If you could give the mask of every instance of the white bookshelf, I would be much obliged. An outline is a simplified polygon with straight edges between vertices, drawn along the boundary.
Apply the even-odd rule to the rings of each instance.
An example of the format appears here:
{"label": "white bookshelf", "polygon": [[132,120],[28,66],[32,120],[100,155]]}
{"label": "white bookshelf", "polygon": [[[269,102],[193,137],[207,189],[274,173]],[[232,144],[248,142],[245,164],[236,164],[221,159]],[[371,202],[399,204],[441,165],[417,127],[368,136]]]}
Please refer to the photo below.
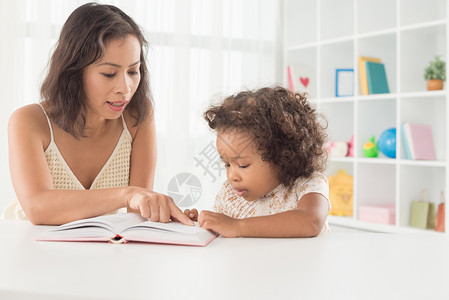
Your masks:
{"label": "white bookshelf", "polygon": [[[445,0],[284,0],[283,5],[284,22],[283,67],[292,66],[296,77],[309,77],[310,82],[305,90],[296,80],[299,90],[308,92],[310,99],[320,112],[324,113],[329,123],[328,132],[329,140],[348,141],[354,133],[354,157],[329,158],[326,175],[331,176],[341,168],[354,177],[354,215],[349,217],[330,216],[330,224],[384,232],[412,232],[430,234],[443,234],[428,230],[419,230],[408,226],[411,202],[417,199],[423,187],[429,191],[431,201],[438,205],[440,201],[440,192],[444,191],[447,200],[449,181],[449,130],[448,81],[442,91],[427,91],[423,75],[424,69],[436,54],[448,62],[449,3]],[[400,124],[407,121],[431,124],[437,157],[437,161],[413,161],[406,158],[400,131]],[[359,95],[358,56],[379,57],[385,65],[390,94]],[[395,126],[397,131],[396,144],[396,159],[387,158],[380,153],[378,158],[364,158],[363,145],[372,136],[378,138],[384,130]],[[357,216],[359,205],[394,204],[396,208],[396,224],[384,225],[359,221]],[[354,68],[354,97],[335,97],[335,71],[339,68]],[[449,217],[446,218],[446,234],[448,234]],[[284,83],[288,81],[285,71]],[[446,204],[446,216],[449,210]]]}

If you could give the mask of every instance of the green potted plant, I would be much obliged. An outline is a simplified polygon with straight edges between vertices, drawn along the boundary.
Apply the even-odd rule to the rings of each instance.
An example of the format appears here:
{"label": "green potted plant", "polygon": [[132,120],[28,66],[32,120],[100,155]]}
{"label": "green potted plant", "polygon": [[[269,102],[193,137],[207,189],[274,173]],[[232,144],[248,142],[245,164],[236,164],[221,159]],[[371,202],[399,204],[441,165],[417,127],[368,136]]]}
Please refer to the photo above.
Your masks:
{"label": "green potted plant", "polygon": [[445,61],[442,61],[439,56],[436,56],[434,60],[430,62],[429,66],[425,68],[424,78],[427,80],[427,89],[430,90],[439,90],[443,89],[444,82],[446,79],[446,65]]}

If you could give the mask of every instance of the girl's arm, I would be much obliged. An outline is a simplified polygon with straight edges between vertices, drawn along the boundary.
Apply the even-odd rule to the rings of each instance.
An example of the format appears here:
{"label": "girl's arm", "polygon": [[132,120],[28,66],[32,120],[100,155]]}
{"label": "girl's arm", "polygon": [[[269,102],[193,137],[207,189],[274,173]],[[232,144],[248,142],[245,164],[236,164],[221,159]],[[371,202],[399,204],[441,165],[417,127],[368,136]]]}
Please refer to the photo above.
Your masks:
{"label": "girl's arm", "polygon": [[199,219],[200,226],[218,233],[225,237],[313,237],[318,235],[321,231],[323,227],[329,211],[329,205],[327,199],[322,195],[318,193],[308,193],[302,197],[298,204],[297,209],[272,215],[239,219],[234,219],[223,214],[206,211],[201,212]]}
{"label": "girl's arm", "polygon": [[[53,190],[51,175],[48,168],[44,152],[44,142],[48,135],[48,126],[39,106],[31,105],[20,109],[13,113],[10,119],[8,129],[9,155],[11,177],[16,194],[22,207],[30,221],[34,224],[60,224],[80,219],[101,215],[120,208],[128,206],[141,212],[142,216],[149,217],[154,221],[168,221],[171,215],[186,224],[191,222],[176,206],[170,198],[143,188],[134,186],[96,190]],[[145,179],[150,182],[150,175]]]}

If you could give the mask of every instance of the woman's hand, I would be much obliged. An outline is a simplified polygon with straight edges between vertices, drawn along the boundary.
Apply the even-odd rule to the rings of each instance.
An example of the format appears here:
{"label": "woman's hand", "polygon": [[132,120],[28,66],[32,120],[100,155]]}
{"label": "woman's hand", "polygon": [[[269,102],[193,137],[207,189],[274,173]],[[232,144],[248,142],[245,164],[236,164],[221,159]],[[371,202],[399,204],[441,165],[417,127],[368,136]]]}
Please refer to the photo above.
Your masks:
{"label": "woman's hand", "polygon": [[192,208],[194,209],[191,210],[187,209],[184,210],[184,214],[192,220],[194,221],[198,221],[198,214],[199,216],[197,209]]}
{"label": "woman's hand", "polygon": [[240,220],[229,217],[223,214],[209,211],[202,211],[199,217],[199,225],[204,228],[215,232],[225,237],[239,237],[239,222]]}
{"label": "woman's hand", "polygon": [[148,218],[152,221],[166,223],[172,219],[180,222],[186,225],[195,225],[176,205],[171,197],[151,191],[147,189],[136,187],[132,187],[132,191],[127,201],[127,207],[134,210],[137,210],[143,217]]}

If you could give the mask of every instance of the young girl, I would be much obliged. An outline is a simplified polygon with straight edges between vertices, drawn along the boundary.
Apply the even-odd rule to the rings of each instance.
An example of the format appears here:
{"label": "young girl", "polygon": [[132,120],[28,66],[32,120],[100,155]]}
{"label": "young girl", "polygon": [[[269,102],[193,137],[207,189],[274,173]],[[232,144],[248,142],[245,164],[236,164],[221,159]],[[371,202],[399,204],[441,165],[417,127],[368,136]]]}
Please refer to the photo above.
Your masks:
{"label": "young girl", "polygon": [[185,214],[194,219],[198,219],[200,226],[214,231],[226,237],[313,237],[324,231],[328,231],[327,216],[330,209],[330,203],[328,199],[328,183],[326,178],[321,172],[325,169],[326,154],[323,148],[326,136],[324,125],[320,123],[316,113],[303,95],[291,92],[281,87],[276,87],[242,92],[227,98],[219,105],[210,107],[204,115],[209,127],[217,131],[217,149],[225,165],[227,178],[216,198],[214,206],[215,212],[202,211],[199,217],[196,210],[186,210]]}
{"label": "young girl", "polygon": [[8,133],[11,177],[18,199],[7,206],[2,214],[4,218],[29,220],[35,224],[60,224],[79,219],[110,213],[126,208],[154,221],[168,222],[172,217],[186,224],[193,224],[174,203],[170,197],[152,191],[156,160],[156,142],[154,122],[145,56],[146,41],[138,25],[127,15],[115,6],[90,3],[78,7],[69,17],[63,27],[49,66],[49,71],[41,89],[42,100],[40,104],[34,104],[23,107],[14,112],[9,121]]}

